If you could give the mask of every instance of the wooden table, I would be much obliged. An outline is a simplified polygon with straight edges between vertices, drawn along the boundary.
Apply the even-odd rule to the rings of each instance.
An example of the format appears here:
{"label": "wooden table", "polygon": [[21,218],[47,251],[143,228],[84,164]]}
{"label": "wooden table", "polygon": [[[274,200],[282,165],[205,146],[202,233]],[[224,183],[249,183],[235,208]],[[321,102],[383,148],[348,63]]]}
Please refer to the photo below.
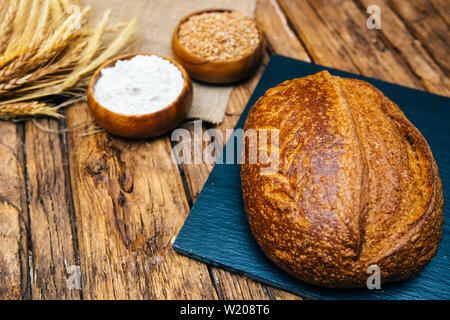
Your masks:
{"label": "wooden table", "polygon": [[[171,249],[171,243],[176,236],[212,167],[208,165],[175,165],[171,160],[172,146],[169,135],[158,139],[132,142],[113,137],[103,132],[82,137],[76,132],[51,133],[42,131],[32,120],[20,123],[0,122],[0,299],[186,299],[295,299],[299,297],[178,255]],[[264,30],[269,46],[265,62],[273,52],[443,95],[450,96],[449,75],[450,67],[449,46],[450,0],[297,0],[259,0],[255,15]],[[263,65],[255,77],[237,86],[233,91],[224,122],[217,127],[224,130],[234,126],[263,70]],[[65,120],[39,119],[37,124],[55,130],[86,123],[90,118],[85,103],[67,108]],[[368,30],[366,26],[366,7],[375,3],[381,7],[381,30]],[[77,275],[81,275],[81,283],[76,282]],[[184,124],[190,131],[192,124]]]}

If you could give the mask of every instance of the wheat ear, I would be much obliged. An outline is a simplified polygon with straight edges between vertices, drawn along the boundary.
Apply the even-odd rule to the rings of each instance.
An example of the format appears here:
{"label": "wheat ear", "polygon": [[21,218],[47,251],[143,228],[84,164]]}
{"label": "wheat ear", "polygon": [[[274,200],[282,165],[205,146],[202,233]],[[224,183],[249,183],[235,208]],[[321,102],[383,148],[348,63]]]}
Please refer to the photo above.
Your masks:
{"label": "wheat ear", "polygon": [[3,16],[3,21],[0,27],[0,55],[5,51],[7,47],[13,31],[14,20],[16,15],[17,10],[17,6],[15,3],[11,3],[8,7],[7,11],[4,17]]}
{"label": "wheat ear", "polygon": [[83,17],[90,11],[90,7],[86,7],[79,13],[75,12],[68,17],[60,27],[60,28],[56,30],[50,38],[44,41],[39,49],[38,53],[30,61],[28,67],[30,70],[34,67],[45,63],[57,55],[66,47],[70,40],[76,36],[78,26],[76,24],[80,21],[82,21]]}
{"label": "wheat ear", "polygon": [[24,42],[22,41],[24,36],[23,32],[28,21],[28,17],[29,7],[30,4],[28,0],[20,0],[17,5],[17,9],[14,20],[12,33],[8,44],[6,49],[2,57],[0,57],[0,68],[2,68],[23,53],[23,44],[25,43],[27,47],[30,45],[29,42]]}
{"label": "wheat ear", "polygon": [[29,51],[19,56],[18,56],[7,65],[0,70],[0,83],[6,82],[10,80],[13,75],[21,72],[23,67],[27,64],[29,60],[35,53],[36,49],[34,48],[29,48]]}
{"label": "wheat ear", "polygon": [[82,76],[92,71],[113,55],[117,54],[129,40],[135,29],[137,22],[136,20],[132,20],[111,43],[104,52],[103,52],[86,66],[82,66],[72,71],[69,75],[53,81],[49,81],[40,89],[6,101],[4,102],[12,103],[36,99],[53,95],[57,95],[62,93],[66,90],[75,86]]}
{"label": "wheat ear", "polygon": [[[30,73],[23,75],[19,75],[16,77],[11,79],[7,82],[0,83],[0,94],[15,93],[10,91],[24,85],[35,82],[45,77],[45,76],[69,70],[76,62],[80,60],[81,56],[82,49],[87,45],[88,40],[83,40],[77,44],[70,46],[65,54],[61,56],[58,60],[37,69]],[[31,91],[30,90],[36,89],[36,87],[31,86],[17,92]]]}
{"label": "wheat ear", "polygon": [[48,116],[57,118],[61,118],[62,114],[58,113],[58,107],[52,107],[44,103],[40,102],[32,101],[34,102],[26,102],[10,104],[6,104],[0,105],[0,119],[5,120],[9,120],[14,118],[32,116]]}
{"label": "wheat ear", "polygon": [[[82,6],[71,0],[8,0],[2,8],[0,26],[6,27],[0,29],[0,96],[0,119],[9,119],[34,115],[45,115],[53,117],[62,117],[58,112],[59,106],[53,106],[36,101],[43,98],[56,95],[74,97],[86,90],[88,79],[87,75],[109,58],[119,52],[131,37],[136,25],[136,20],[126,24],[118,24],[112,27],[107,25],[110,18],[110,11],[106,12],[98,24],[94,27],[90,27],[86,24],[90,7]],[[105,39],[104,35],[109,32],[118,33],[112,38]]]}

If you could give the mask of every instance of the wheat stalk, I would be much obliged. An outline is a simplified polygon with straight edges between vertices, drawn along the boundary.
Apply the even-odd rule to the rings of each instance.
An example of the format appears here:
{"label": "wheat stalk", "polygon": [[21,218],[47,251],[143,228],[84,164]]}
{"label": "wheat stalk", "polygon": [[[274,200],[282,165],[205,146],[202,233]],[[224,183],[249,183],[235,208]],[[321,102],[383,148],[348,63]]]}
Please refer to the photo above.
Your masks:
{"label": "wheat stalk", "polygon": [[119,34],[113,41],[109,46],[108,49],[103,51],[97,58],[92,61],[86,66],[80,70],[76,70],[63,82],[62,87],[67,88],[73,86],[78,80],[81,76],[85,75],[90,72],[97,68],[112,56],[118,53],[125,45],[128,42],[136,27],[137,21],[133,19]]}
{"label": "wheat stalk", "polygon": [[39,18],[36,24],[36,27],[34,31],[34,36],[39,35],[45,32],[46,27],[50,24],[48,20],[50,15],[50,0],[44,0],[44,1],[40,10],[39,14]]}
{"label": "wheat stalk", "polygon": [[[75,62],[80,60],[82,56],[81,54],[82,50],[87,44],[87,40],[85,40],[80,42],[75,45],[70,46],[65,54],[58,60],[51,64],[48,64],[30,73],[24,75],[20,74],[20,75],[16,77],[11,79],[7,82],[0,83],[0,94],[7,94],[13,89],[15,89],[27,83],[36,82],[41,79],[48,75],[60,72],[69,70],[71,66],[75,64]],[[28,90],[32,90],[36,88],[28,87]]]}
{"label": "wheat stalk", "polygon": [[83,18],[90,11],[90,7],[87,7],[79,14],[75,12],[71,14],[57,30],[53,34],[50,38],[43,42],[38,52],[29,62],[30,68],[37,65],[41,65],[45,63],[58,54],[68,45],[68,42],[76,36],[77,20]]}
{"label": "wheat stalk", "polygon": [[[90,27],[88,21],[90,7],[78,5],[69,0],[9,0],[5,7],[0,32],[0,119],[11,119],[28,115],[32,116],[43,115],[54,117],[60,117],[59,108],[38,101],[56,95],[73,96],[86,90],[88,75],[110,57],[118,53],[130,39],[136,25],[136,21],[109,26],[108,22],[111,14],[108,10],[96,26]],[[104,35],[111,32],[115,34],[110,42],[106,45]]]}
{"label": "wheat stalk", "polygon": [[29,0],[19,0],[17,6],[17,10],[14,19],[12,34],[10,37],[10,39],[5,51],[0,60],[0,68],[4,67],[18,56],[25,53],[24,51],[24,47],[28,47],[30,45],[28,41],[25,41],[24,29],[27,24],[29,7]]}

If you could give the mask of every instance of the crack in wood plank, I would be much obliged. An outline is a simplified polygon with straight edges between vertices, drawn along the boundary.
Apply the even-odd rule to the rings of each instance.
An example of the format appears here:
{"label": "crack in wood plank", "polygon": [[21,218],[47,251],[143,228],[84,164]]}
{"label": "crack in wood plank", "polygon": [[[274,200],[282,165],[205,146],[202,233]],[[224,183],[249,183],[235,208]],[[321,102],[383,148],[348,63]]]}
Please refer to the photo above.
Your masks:
{"label": "crack in wood plank", "polygon": [[28,251],[28,212],[26,202],[27,197],[25,193],[24,152],[23,145],[23,125],[6,122],[2,122],[0,129],[0,299],[20,299],[30,297],[29,274]]}

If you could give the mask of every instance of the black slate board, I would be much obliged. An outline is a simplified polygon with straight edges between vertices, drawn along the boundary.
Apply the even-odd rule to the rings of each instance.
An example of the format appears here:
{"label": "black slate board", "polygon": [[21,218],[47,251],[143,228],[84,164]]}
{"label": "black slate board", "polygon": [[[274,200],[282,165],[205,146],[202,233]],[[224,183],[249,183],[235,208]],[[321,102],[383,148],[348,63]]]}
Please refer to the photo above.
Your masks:
{"label": "black slate board", "polygon": [[239,165],[217,164],[212,171],[176,240],[172,246],[177,252],[199,260],[297,294],[301,296],[316,299],[450,299],[450,227],[449,223],[450,169],[450,99],[440,96],[345,72],[274,55],[268,64],[236,127],[242,128],[250,108],[266,90],[286,80],[306,76],[325,69],[334,75],[362,79],[369,82],[378,88],[388,97],[399,105],[406,115],[425,137],[430,145],[439,168],[444,191],[445,205],[445,221],[442,240],[438,252],[429,265],[414,278],[406,282],[383,285],[381,290],[356,289],[327,289],[306,284],[293,278],[276,267],[261,251],[253,238],[245,216],[241,191]]}

